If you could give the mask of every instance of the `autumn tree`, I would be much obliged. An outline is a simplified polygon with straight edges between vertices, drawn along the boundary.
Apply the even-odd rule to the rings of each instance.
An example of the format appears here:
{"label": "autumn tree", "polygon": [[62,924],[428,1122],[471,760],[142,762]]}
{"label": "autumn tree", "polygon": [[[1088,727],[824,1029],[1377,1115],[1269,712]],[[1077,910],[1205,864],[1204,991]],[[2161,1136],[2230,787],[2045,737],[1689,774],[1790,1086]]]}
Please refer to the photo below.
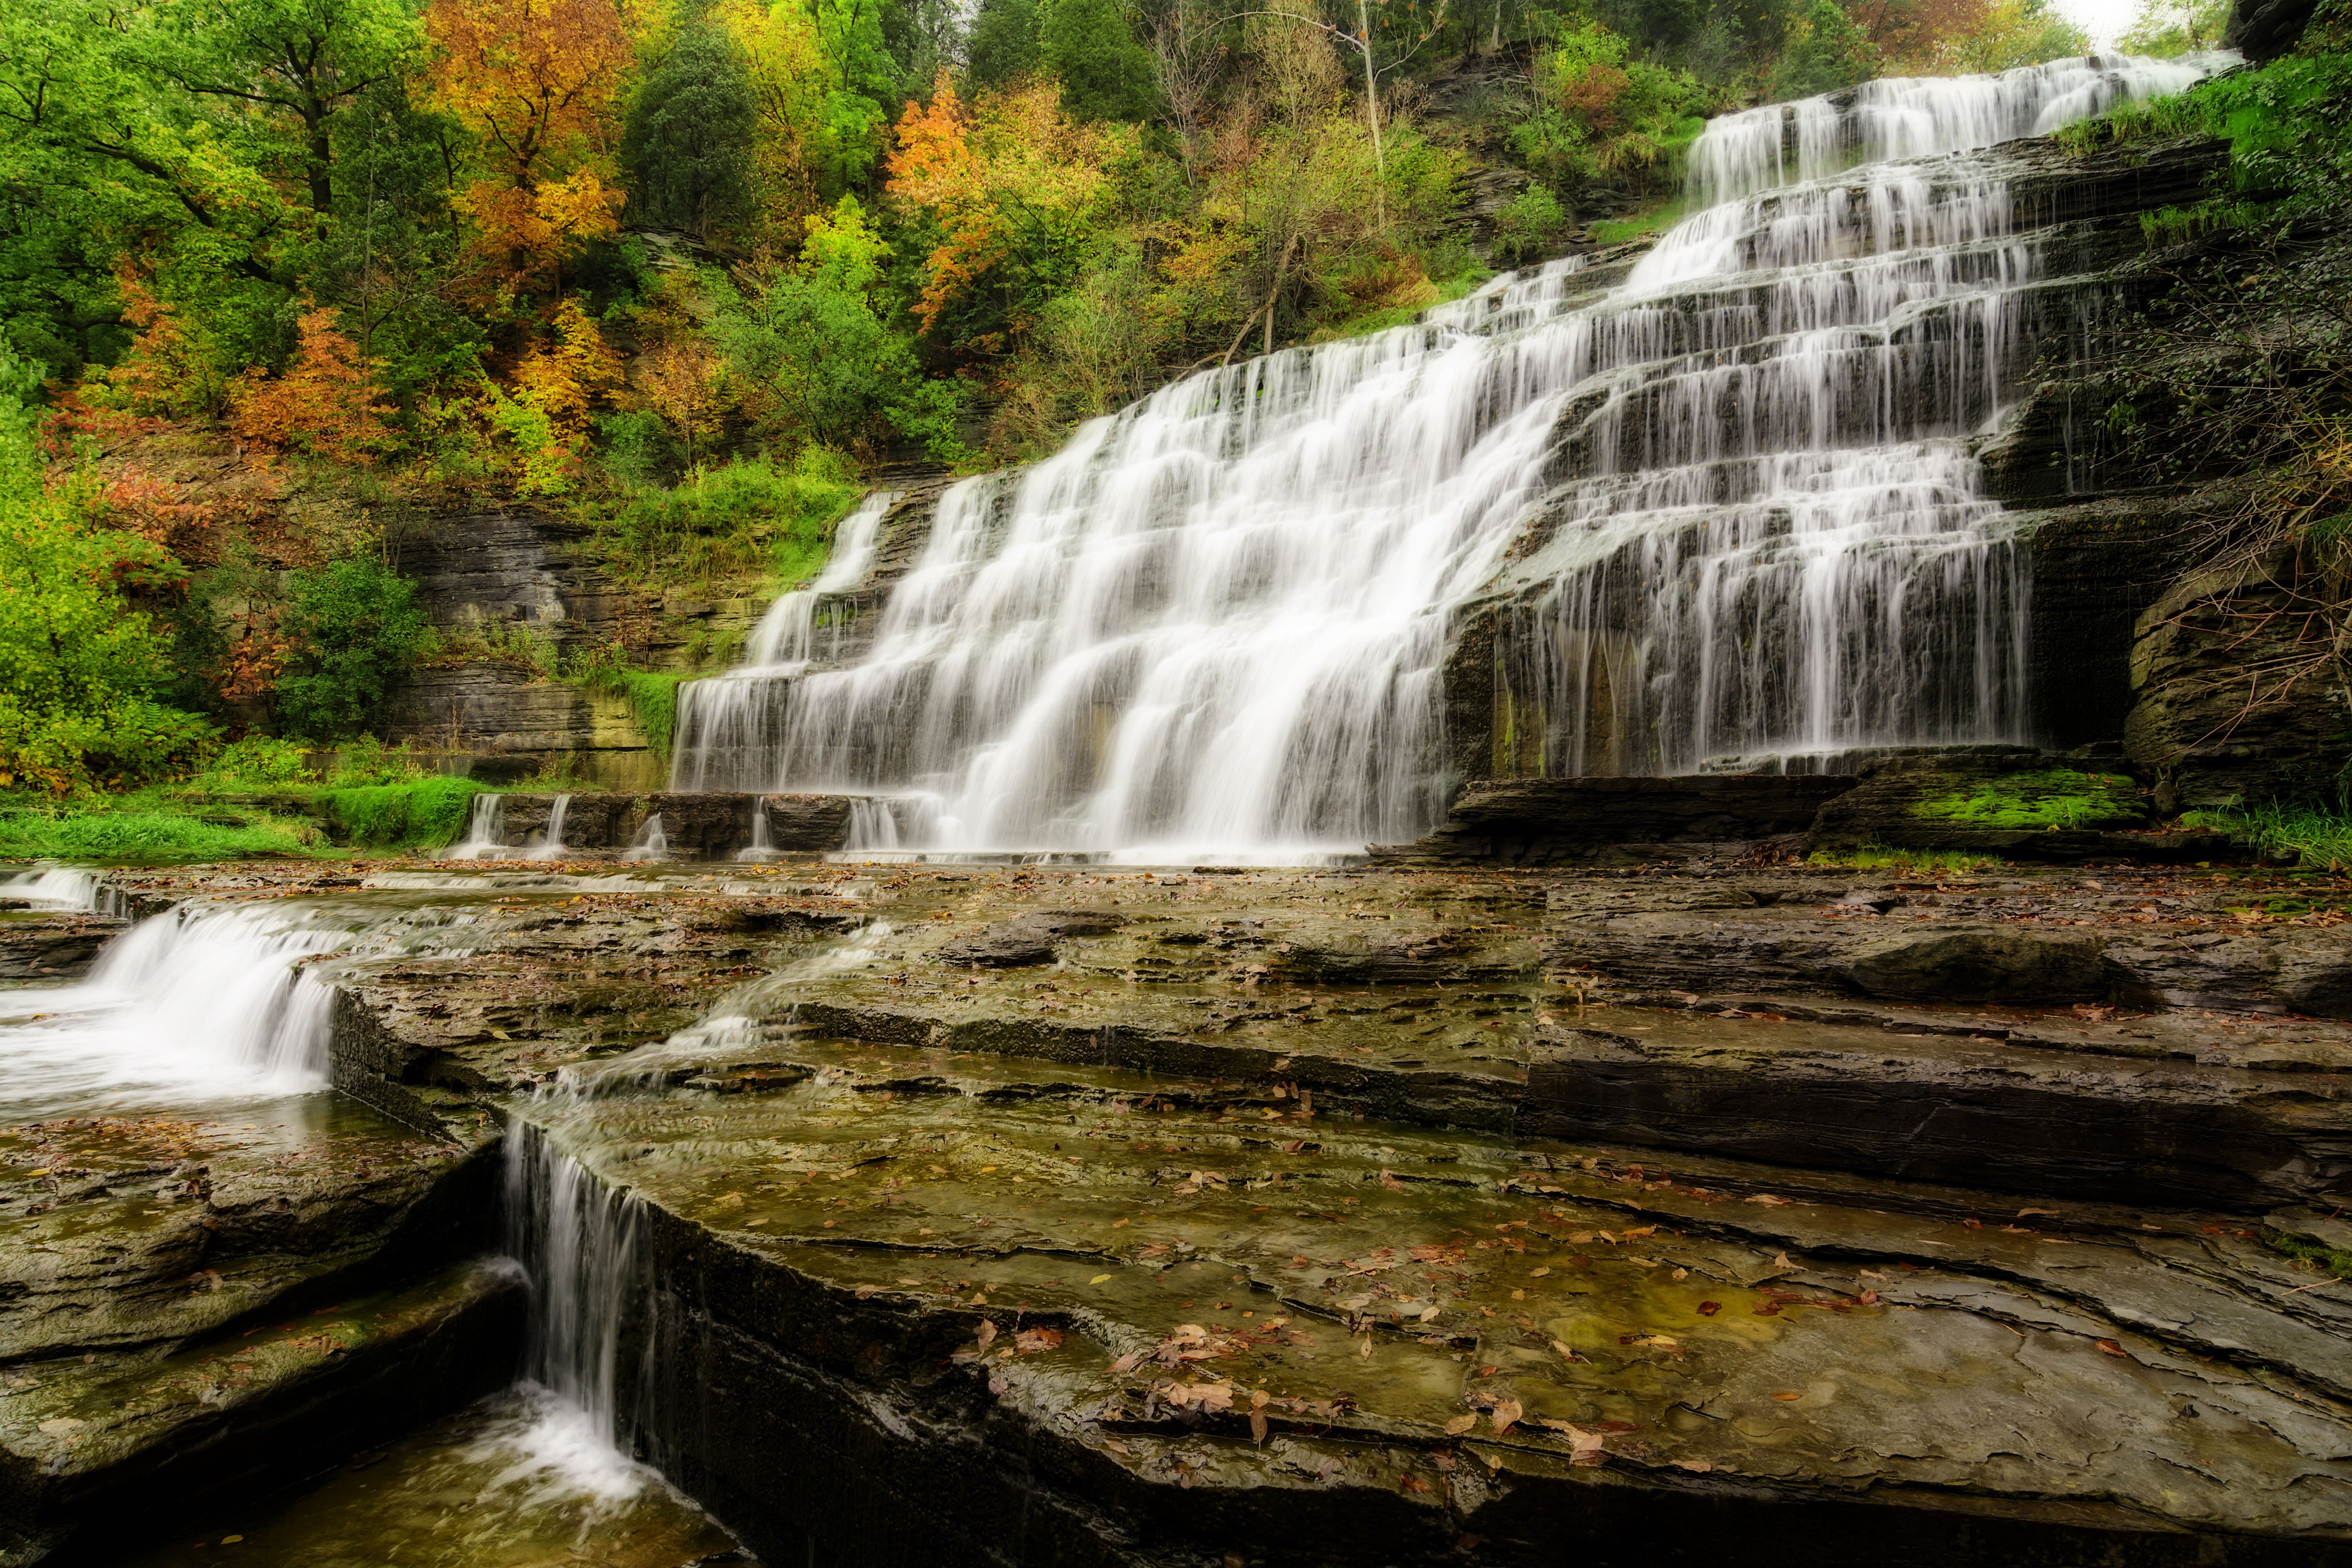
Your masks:
{"label": "autumn tree", "polygon": [[1139,141],[1131,128],[1076,122],[1063,112],[1056,86],[1039,82],[967,104],[943,76],[929,106],[908,105],[888,162],[890,193],[923,214],[942,236],[924,260],[922,291],[913,309],[928,333],[945,329],[961,346],[1000,352],[1032,327],[1047,298],[1076,278],[1087,246],[1116,195],[1112,170],[1135,154]]}
{"label": "autumn tree", "polygon": [[630,41],[613,0],[432,0],[424,19],[435,50],[429,77],[434,102],[469,129],[479,142],[481,167],[462,191],[458,204],[476,223],[485,250],[503,262],[506,285],[527,289],[554,280],[563,259],[583,242],[615,233],[622,193],[612,181],[617,95],[631,60]]}
{"label": "autumn tree", "polygon": [[233,428],[243,440],[277,452],[294,446],[330,463],[363,465],[373,463],[388,434],[385,421],[394,411],[377,398],[372,374],[357,346],[338,327],[333,311],[312,305],[299,319],[298,352],[282,375],[268,378],[257,367],[248,371],[244,385],[236,395]]}
{"label": "autumn tree", "polygon": [[530,346],[514,371],[511,392],[491,386],[487,390],[488,412],[494,425],[511,440],[517,457],[518,487],[525,494],[561,494],[572,488],[588,442],[593,407],[622,382],[621,364],[577,296],[564,298],[555,308],[548,333]]}

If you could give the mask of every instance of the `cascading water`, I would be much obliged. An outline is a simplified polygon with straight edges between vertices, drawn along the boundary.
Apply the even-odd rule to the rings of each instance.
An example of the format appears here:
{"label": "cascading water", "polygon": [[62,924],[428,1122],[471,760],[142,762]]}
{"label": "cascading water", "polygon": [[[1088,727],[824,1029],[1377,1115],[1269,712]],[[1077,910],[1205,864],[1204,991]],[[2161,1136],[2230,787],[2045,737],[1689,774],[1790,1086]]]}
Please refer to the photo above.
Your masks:
{"label": "cascading water", "polygon": [[445,858],[454,860],[508,859],[504,832],[504,796],[490,790],[475,794],[470,806],[467,834],[464,840],[450,849]]}
{"label": "cascading water", "polygon": [[[698,737],[693,747],[678,748],[672,768],[672,789],[691,790],[730,788],[749,756],[754,768],[765,768],[764,756],[774,727],[773,706],[780,682],[803,673],[814,661],[837,653],[840,622],[830,601],[856,588],[873,563],[882,523],[895,495],[883,490],[868,497],[839,524],[825,565],[808,589],[784,593],[771,605],[753,632],[741,664],[723,676],[688,684],[679,691],[677,724]],[[820,632],[831,633],[822,653]]]}
{"label": "cascading water", "polygon": [[348,930],[308,923],[302,911],[272,904],[183,906],[146,920],[108,946],[88,980],[79,986],[21,990],[0,995],[0,1103],[12,1115],[134,1101],[195,1100],[306,1092],[325,1087],[331,988],[299,967],[301,959],[332,951],[351,940]]}
{"label": "cascading water", "polygon": [[668,844],[659,812],[647,819],[637,843],[624,852],[621,858],[625,862],[660,862],[668,859]]}
{"label": "cascading water", "polygon": [[928,844],[961,850],[1117,849],[1129,859],[1289,858],[1412,838],[1432,822],[1446,791],[1439,681],[1454,615],[1489,586],[1540,508],[1542,554],[1511,570],[1537,585],[1497,632],[1527,734],[1512,738],[1525,772],[1674,772],[1725,761],[1771,767],[1871,745],[2018,738],[2023,729],[2023,582],[1997,507],[1981,497],[1964,439],[1993,421],[2038,327],[2021,294],[2039,267],[1994,160],[1959,155],[1900,165],[1873,160],[1953,153],[2189,84],[2212,64],[2097,57],[1979,78],[1892,82],[1715,121],[1696,149],[1694,193],[1713,204],[1675,229],[1616,288],[1582,294],[1572,265],[1506,279],[1416,326],[1198,374],[1082,428],[1064,451],[1024,473],[967,480],[940,499],[927,550],[882,610],[866,656],[847,668],[751,671],[690,687],[681,710],[678,785],[919,797]]}
{"label": "cascading water", "polygon": [[557,795],[551,805],[549,819],[541,842],[529,851],[522,858],[531,860],[559,860],[568,852],[562,837],[572,797],[569,793]]}

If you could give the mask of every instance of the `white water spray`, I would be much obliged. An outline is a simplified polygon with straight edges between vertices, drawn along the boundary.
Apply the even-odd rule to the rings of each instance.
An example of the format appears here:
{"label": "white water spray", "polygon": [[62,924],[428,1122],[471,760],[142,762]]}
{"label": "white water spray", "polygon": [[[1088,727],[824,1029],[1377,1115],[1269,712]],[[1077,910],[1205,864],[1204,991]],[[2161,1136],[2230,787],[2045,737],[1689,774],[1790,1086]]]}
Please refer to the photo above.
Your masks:
{"label": "white water spray", "polygon": [[1570,265],[1507,278],[1413,327],[1197,374],[1081,429],[1062,453],[1025,472],[965,481],[940,499],[926,551],[881,611],[866,654],[850,667],[746,672],[689,687],[680,713],[680,785],[929,798],[919,841],[887,812],[900,845],[1005,852],[1116,848],[1125,859],[1303,859],[1412,838],[1434,821],[1449,791],[1439,698],[1454,615],[1491,585],[1538,510],[1549,527],[1497,651],[1525,718],[1519,771],[1653,773],[1724,765],[1789,766],[1868,745],[2021,738],[2027,584],[1962,442],[1994,420],[2042,326],[2023,300],[2041,267],[1994,159],[1966,155],[1824,176],[1855,161],[1955,152],[2187,84],[2206,66],[2098,57],[1990,77],[1890,83],[1715,122],[1698,143],[1696,189],[1717,203],[1674,230],[1621,286],[1585,293]]}

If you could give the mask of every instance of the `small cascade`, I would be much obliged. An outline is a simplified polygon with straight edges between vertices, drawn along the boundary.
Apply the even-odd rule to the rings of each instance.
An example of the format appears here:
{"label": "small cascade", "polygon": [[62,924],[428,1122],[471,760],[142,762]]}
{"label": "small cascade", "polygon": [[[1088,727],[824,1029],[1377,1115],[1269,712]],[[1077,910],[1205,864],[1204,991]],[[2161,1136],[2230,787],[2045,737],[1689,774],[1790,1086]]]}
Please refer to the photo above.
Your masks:
{"label": "small cascade", "polygon": [[751,841],[748,847],[739,852],[735,857],[738,862],[749,863],[769,863],[780,857],[773,846],[768,811],[764,801],[755,800],[751,809]]}
{"label": "small cascade", "polygon": [[774,728],[773,705],[782,682],[838,652],[839,619],[827,621],[828,600],[856,588],[872,565],[884,518],[896,495],[877,490],[839,523],[826,563],[810,587],[784,593],[769,607],[750,640],[740,664],[722,676],[686,684],[678,690],[677,722],[680,736],[692,734],[693,741],[677,747],[670,788],[678,790],[764,788],[757,776],[767,769],[766,749]]}
{"label": "small cascade", "polygon": [[69,867],[46,867],[37,871],[14,873],[0,878],[0,907],[12,900],[47,910],[92,912],[100,908],[102,884],[97,872]]}
{"label": "small cascade", "polygon": [[[538,1397],[536,1417],[526,1436],[510,1441],[524,1460],[593,1495],[619,1500],[657,1482],[654,1472],[627,1457],[641,1443],[652,1396],[652,1286],[639,1249],[641,1207],[633,1196],[607,1186],[577,1159],[553,1146],[543,1128],[517,1118],[506,1135],[507,1246],[530,1278],[534,1300],[522,1373],[527,1390]],[[635,1351],[625,1363],[625,1343]]]}
{"label": "small cascade", "polygon": [[668,846],[659,813],[654,813],[647,821],[636,844],[623,852],[621,859],[627,862],[661,862],[669,859]]}
{"label": "small cascade", "polygon": [[[2188,84],[2219,62],[2088,57],[1993,76],[1894,81],[1713,121],[1694,150],[1694,212],[1622,278],[1597,284],[1573,261],[1507,277],[1410,327],[1197,373],[1078,431],[1061,453],[1025,470],[962,481],[939,501],[927,546],[880,611],[863,657],[843,668],[784,662],[688,688],[673,787],[824,791],[876,798],[852,819],[857,849],[1014,853],[1112,850],[1128,861],[1309,860],[1418,837],[1450,794],[1443,684],[1460,615],[1484,599],[1506,605],[1496,631],[1498,741],[1519,774],[1688,772],[1727,762],[1797,769],[1871,747],[2026,739],[2029,582],[2005,515],[1983,495],[1969,442],[1996,423],[2052,321],[2041,241],[2021,225],[1995,143]],[[934,800],[916,837],[881,798]]]}
{"label": "small cascade", "polygon": [[33,1106],[82,1105],[162,1096],[193,1099],[305,1092],[325,1087],[331,992],[301,962],[335,950],[351,941],[349,930],[309,921],[305,909],[271,905],[184,905],[143,921],[106,947],[87,981],[76,987],[28,988],[0,995],[0,1049],[8,1065],[0,1101],[13,1115],[29,1113]]}
{"label": "small cascade", "polygon": [[473,796],[466,838],[448,851],[445,860],[509,859],[504,830],[504,795],[491,791],[481,791]]}
{"label": "small cascade", "polygon": [[528,851],[521,858],[529,860],[550,861],[562,858],[567,852],[563,840],[563,831],[572,796],[567,793],[556,795],[551,806],[548,823],[541,842]]}

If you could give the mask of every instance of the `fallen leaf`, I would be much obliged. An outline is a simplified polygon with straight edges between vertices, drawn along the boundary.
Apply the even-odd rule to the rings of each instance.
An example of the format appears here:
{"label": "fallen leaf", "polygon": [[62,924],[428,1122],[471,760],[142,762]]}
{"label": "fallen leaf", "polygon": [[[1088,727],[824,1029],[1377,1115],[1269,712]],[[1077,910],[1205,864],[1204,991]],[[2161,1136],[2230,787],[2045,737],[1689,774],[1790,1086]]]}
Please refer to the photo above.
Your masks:
{"label": "fallen leaf", "polygon": [[992,1321],[983,1320],[978,1328],[976,1336],[979,1348],[984,1352],[997,1336],[998,1331]]}
{"label": "fallen leaf", "polygon": [[1404,1192],[1404,1185],[1389,1170],[1384,1168],[1380,1173],[1379,1181],[1381,1187],[1393,1192]]}
{"label": "fallen leaf", "polygon": [[1409,1474],[1402,1477],[1401,1483],[1402,1490],[1410,1493],[1428,1493],[1432,1489],[1428,1484],[1416,1477]]}
{"label": "fallen leaf", "polygon": [[1252,1409],[1249,1417],[1253,1443],[1262,1445],[1266,1439],[1269,1429],[1267,1419],[1261,1409]]}
{"label": "fallen leaf", "polygon": [[1776,1401],[1786,1402],[1795,1402],[1802,1399],[1802,1395],[1798,1392],[1774,1392],[1770,1396]]}
{"label": "fallen leaf", "polygon": [[1680,1459],[1669,1461],[1674,1467],[1696,1473],[1706,1473],[1711,1471],[1713,1468],[1711,1462],[1702,1459]]}
{"label": "fallen leaf", "polygon": [[1712,1317],[1720,1311],[1720,1303],[1711,1301],[1703,1301],[1696,1308],[1697,1312],[1703,1317]]}
{"label": "fallen leaf", "polygon": [[1453,1418],[1444,1424],[1444,1430],[1448,1436],[1458,1436],[1469,1430],[1475,1426],[1477,1417],[1475,1414],[1465,1414]]}
{"label": "fallen leaf", "polygon": [[2105,1354],[2121,1358],[2129,1359],[2128,1353],[2116,1341],[2105,1339],[2101,1339],[2095,1342],[2097,1348]]}
{"label": "fallen leaf", "polygon": [[855,1288],[854,1294],[857,1300],[868,1300],[882,1288],[878,1285],[868,1283],[863,1283]]}
{"label": "fallen leaf", "polygon": [[1026,1354],[1056,1348],[1063,1343],[1064,1336],[1061,1331],[1048,1327],[1019,1331],[1014,1337],[1014,1346],[1018,1353]]}
{"label": "fallen leaf", "polygon": [[1551,1271],[1549,1267],[1539,1267],[1531,1270],[1529,1276],[1531,1278],[1542,1278],[1548,1276]]}
{"label": "fallen leaf", "polygon": [[1105,1282],[1112,1279],[1113,1275],[1107,1273],[1093,1276],[1088,1283],[1096,1285]]}
{"label": "fallen leaf", "polygon": [[1773,1207],[1780,1207],[1790,1206],[1791,1200],[1768,1194],[1755,1194],[1744,1198],[1745,1202]]}
{"label": "fallen leaf", "polygon": [[1518,1401],[1510,1400],[1496,1404],[1489,1413],[1496,1435],[1500,1436],[1507,1432],[1520,1418],[1524,1409]]}

